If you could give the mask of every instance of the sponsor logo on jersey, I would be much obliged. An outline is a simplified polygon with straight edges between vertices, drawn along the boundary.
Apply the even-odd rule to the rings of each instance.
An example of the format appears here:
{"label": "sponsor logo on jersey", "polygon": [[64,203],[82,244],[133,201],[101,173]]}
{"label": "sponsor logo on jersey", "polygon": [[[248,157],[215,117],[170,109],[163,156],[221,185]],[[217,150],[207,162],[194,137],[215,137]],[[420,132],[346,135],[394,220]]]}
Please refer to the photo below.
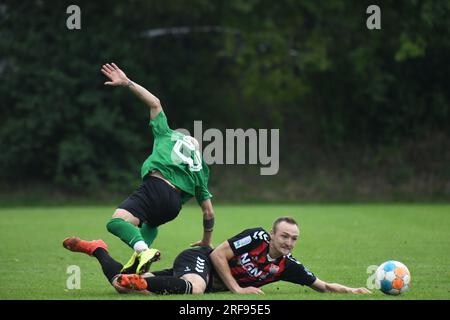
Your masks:
{"label": "sponsor logo on jersey", "polygon": [[250,258],[248,255],[248,253],[244,253],[240,258],[240,262],[241,264],[246,270],[249,275],[255,277],[259,277],[262,273],[264,271],[260,271],[252,262],[251,256]]}
{"label": "sponsor logo on jersey", "polygon": [[252,240],[251,236],[247,236],[234,242],[233,244],[236,250],[250,243]]}

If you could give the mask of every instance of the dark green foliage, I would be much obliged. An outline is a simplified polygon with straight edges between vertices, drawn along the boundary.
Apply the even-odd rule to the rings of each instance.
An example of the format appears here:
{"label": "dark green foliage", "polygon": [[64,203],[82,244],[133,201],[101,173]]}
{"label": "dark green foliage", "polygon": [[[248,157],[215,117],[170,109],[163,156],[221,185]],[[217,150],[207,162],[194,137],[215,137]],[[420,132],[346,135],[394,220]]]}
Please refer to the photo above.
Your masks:
{"label": "dark green foliage", "polygon": [[[428,166],[410,156],[411,146],[417,141],[425,144],[437,135],[448,145],[450,116],[448,77],[450,73],[449,2],[429,0],[417,1],[382,1],[382,29],[370,31],[366,27],[366,8],[373,2],[340,0],[320,1],[267,1],[263,0],[211,1],[78,1],[82,14],[82,30],[70,32],[66,27],[68,1],[11,1],[3,1],[0,10],[0,180],[7,183],[28,179],[48,182],[71,190],[128,189],[139,180],[139,166],[151,150],[152,139],[147,123],[148,112],[141,102],[124,89],[103,87],[104,78],[99,69],[104,62],[117,62],[130,77],[150,90],[161,99],[173,128],[182,127],[192,129],[193,120],[204,120],[204,128],[280,128],[282,169],[297,168],[296,158],[303,157],[304,163],[316,163],[331,152],[342,155],[344,163],[351,159],[344,154],[365,154],[358,160],[362,167],[384,163],[397,163],[400,169],[388,177],[397,183],[424,171],[428,172],[444,166]],[[190,32],[151,37],[146,33],[155,28],[189,27]],[[389,154],[382,151],[402,149],[396,160],[389,160]],[[431,150],[438,156],[443,153],[433,146]],[[289,152],[291,159],[286,159],[283,152]],[[431,149],[421,146],[424,153]]]}

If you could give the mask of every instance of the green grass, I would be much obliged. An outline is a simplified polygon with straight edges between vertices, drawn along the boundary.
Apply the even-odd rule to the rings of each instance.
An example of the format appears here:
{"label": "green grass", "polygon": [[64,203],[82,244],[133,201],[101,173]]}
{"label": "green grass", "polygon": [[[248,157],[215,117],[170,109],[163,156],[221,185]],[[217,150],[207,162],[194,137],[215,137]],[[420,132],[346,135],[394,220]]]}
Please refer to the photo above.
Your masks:
{"label": "green grass", "polygon": [[[280,215],[290,215],[296,218],[301,225],[300,238],[292,254],[303,263],[320,278],[329,282],[336,282],[350,286],[365,286],[369,275],[366,271],[368,266],[377,265],[389,259],[401,261],[408,266],[412,277],[411,289],[401,296],[391,297],[373,289],[373,295],[363,296],[336,294],[320,294],[306,287],[280,282],[263,287],[265,296],[245,296],[226,293],[197,296],[158,296],[120,295],[107,283],[96,260],[88,256],[67,251],[60,244],[66,236],[76,235],[88,239],[103,238],[108,244],[111,255],[123,263],[128,259],[132,251],[119,240],[107,232],[105,224],[114,211],[114,207],[13,208],[0,209],[0,299],[213,299],[392,299],[450,299],[450,205],[369,205],[262,205],[216,206],[216,228],[214,234],[215,245],[249,227],[263,226],[268,231],[273,220]],[[162,260],[152,265],[153,269],[169,268],[176,255],[201,237],[201,213],[198,207],[186,206],[176,220],[160,227],[159,235],[154,244],[162,253]],[[81,268],[81,290],[66,290],[67,267],[75,264]]]}

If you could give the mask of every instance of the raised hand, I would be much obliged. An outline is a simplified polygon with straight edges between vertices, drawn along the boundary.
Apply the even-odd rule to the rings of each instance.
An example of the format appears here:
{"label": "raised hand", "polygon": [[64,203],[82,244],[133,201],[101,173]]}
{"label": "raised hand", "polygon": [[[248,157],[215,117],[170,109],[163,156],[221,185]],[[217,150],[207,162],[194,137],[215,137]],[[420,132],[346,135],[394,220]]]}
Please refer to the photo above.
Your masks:
{"label": "raised hand", "polygon": [[113,64],[104,64],[102,67],[101,71],[105,76],[109,78],[110,81],[108,81],[104,83],[105,85],[116,86],[124,86],[129,85],[130,81],[126,75],[116,64],[112,63]]}

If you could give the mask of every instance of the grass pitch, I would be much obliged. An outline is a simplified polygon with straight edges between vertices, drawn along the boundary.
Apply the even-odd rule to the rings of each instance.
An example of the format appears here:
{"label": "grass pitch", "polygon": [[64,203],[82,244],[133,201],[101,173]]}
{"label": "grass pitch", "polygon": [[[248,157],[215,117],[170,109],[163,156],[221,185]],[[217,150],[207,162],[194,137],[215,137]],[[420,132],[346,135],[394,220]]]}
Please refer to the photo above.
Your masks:
{"label": "grass pitch", "polygon": [[[132,252],[125,244],[107,232],[105,225],[115,208],[111,207],[0,208],[0,299],[193,299],[197,300],[206,299],[280,299],[284,300],[331,299],[450,299],[450,205],[366,205],[269,205],[215,206],[216,224],[213,241],[215,246],[246,228],[262,226],[269,232],[271,223],[277,216],[292,215],[300,224],[300,238],[292,255],[304,264],[321,279],[356,287],[365,286],[370,275],[367,271],[368,267],[392,259],[400,261],[408,266],[412,280],[410,290],[401,296],[387,296],[374,288],[372,295],[320,294],[309,288],[280,281],[263,287],[264,296],[237,295],[225,293],[196,296],[156,296],[120,295],[107,283],[95,258],[65,250],[61,244],[65,237],[75,235],[88,239],[102,238],[108,244],[111,255],[123,263],[127,261]],[[162,251],[162,260],[152,265],[153,270],[168,268],[177,254],[202,236],[202,215],[198,207],[186,206],[177,219],[161,227],[154,246]],[[81,288],[69,290],[66,286],[68,266],[79,266],[81,273]]]}

